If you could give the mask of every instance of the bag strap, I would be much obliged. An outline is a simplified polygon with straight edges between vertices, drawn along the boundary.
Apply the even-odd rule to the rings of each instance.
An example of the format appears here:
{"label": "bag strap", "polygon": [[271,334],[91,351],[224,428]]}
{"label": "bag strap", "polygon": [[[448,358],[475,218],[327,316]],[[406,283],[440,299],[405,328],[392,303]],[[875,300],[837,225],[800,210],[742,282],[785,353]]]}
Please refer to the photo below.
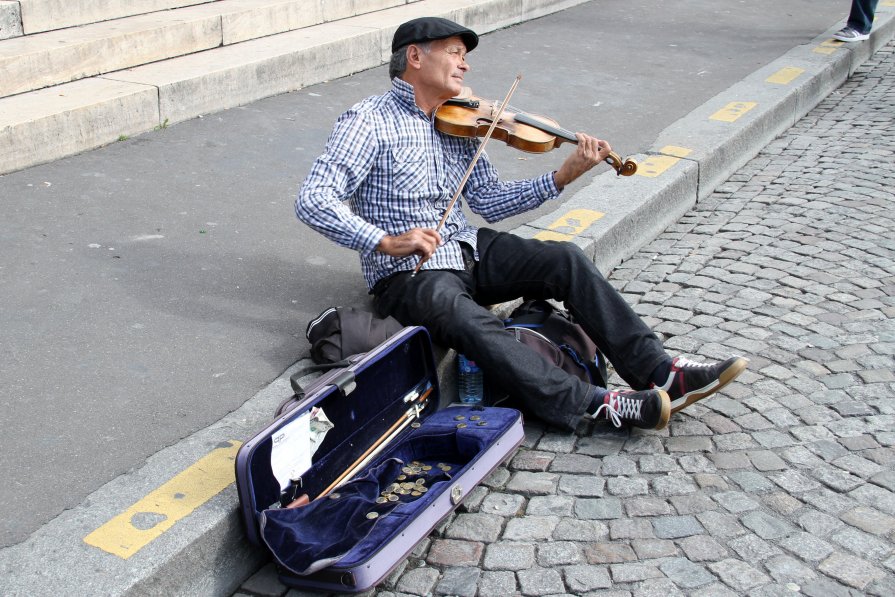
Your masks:
{"label": "bag strap", "polygon": [[294,394],[286,398],[276,408],[274,416],[278,417],[299,403],[306,396],[306,390],[300,385],[299,380],[310,373],[317,371],[327,371],[335,369],[346,368],[344,374],[331,381],[343,394],[347,395],[355,389],[354,373],[346,369],[365,355],[361,353],[337,362],[310,365],[303,367],[290,376],[290,384]]}
{"label": "bag strap", "polygon": [[310,373],[317,371],[326,371],[338,368],[347,367],[352,363],[350,359],[344,359],[333,363],[328,363],[309,365],[300,369],[290,377],[290,384],[296,396],[302,396],[306,393],[298,381]]}

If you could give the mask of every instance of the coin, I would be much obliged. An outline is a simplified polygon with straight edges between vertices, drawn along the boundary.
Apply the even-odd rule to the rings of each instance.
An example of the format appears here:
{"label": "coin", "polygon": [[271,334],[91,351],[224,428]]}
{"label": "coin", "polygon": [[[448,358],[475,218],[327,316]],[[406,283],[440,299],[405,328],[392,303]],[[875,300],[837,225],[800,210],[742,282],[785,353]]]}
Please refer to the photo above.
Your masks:
{"label": "coin", "polygon": [[477,426],[485,426],[487,425],[487,421],[482,420],[482,421],[477,422]]}
{"label": "coin", "polygon": [[388,502],[388,499],[384,496],[380,496],[375,500],[377,504],[382,504]]}
{"label": "coin", "polygon": [[336,493],[331,493],[330,495],[329,493],[329,498],[335,500],[340,498],[341,497],[340,494]]}
{"label": "coin", "polygon": [[464,423],[459,423],[457,426],[457,428],[462,429],[462,428],[466,428],[468,426]]}
{"label": "coin", "polygon": [[376,512],[369,512],[368,514],[367,512],[366,518],[371,520],[375,519],[379,517],[379,514]]}
{"label": "coin", "polygon": [[453,468],[449,465],[446,465],[441,469],[446,472],[451,470]]}
{"label": "coin", "polygon": [[398,481],[402,481],[406,479],[408,477],[404,474],[402,474],[396,477],[397,482]]}
{"label": "coin", "polygon": [[388,501],[393,502],[399,501],[399,496],[395,494],[390,494],[388,497]]}
{"label": "coin", "polygon": [[454,417],[455,420],[460,421],[465,420],[466,417],[463,415],[458,415]]}
{"label": "coin", "polygon": [[410,496],[417,497],[423,494],[419,491],[412,491]]}
{"label": "coin", "polygon": [[421,427],[421,423],[417,422],[413,422],[411,425],[411,428],[416,429],[420,428]]}
{"label": "coin", "polygon": [[482,417],[475,415],[469,417],[469,420],[474,421],[478,421]]}

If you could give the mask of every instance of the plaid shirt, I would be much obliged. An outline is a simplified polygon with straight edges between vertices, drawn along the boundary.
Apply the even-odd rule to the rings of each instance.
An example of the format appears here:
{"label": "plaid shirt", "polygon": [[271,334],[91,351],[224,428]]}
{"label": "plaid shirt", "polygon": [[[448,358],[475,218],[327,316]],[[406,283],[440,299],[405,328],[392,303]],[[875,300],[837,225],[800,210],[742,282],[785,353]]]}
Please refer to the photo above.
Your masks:
{"label": "plaid shirt", "polygon": [[[400,271],[413,270],[420,259],[415,255],[398,258],[374,251],[384,235],[397,236],[413,228],[436,228],[477,149],[479,140],[449,136],[436,131],[433,121],[415,105],[413,87],[396,77],[389,92],[362,101],[340,116],[328,140],[325,151],[314,163],[296,199],[295,212],[299,219],[337,244],[359,251],[364,279],[370,289],[381,279]],[[532,209],[559,195],[552,172],[531,180],[500,182],[495,169],[483,153],[463,189],[463,197],[471,210],[492,222]],[[465,270],[459,240],[476,248],[476,228],[468,224],[459,199],[440,232],[443,243],[422,268]]]}

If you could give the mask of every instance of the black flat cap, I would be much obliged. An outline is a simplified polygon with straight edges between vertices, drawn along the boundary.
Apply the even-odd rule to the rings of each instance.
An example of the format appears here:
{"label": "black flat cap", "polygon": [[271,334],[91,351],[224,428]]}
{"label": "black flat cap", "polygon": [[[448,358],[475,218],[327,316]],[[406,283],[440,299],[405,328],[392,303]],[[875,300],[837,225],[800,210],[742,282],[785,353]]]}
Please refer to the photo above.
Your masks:
{"label": "black flat cap", "polygon": [[473,50],[478,45],[478,36],[475,32],[449,20],[437,17],[422,17],[404,23],[398,27],[393,38],[392,47],[392,53],[400,48],[413,43],[444,39],[453,36],[460,36],[466,46],[467,52]]}

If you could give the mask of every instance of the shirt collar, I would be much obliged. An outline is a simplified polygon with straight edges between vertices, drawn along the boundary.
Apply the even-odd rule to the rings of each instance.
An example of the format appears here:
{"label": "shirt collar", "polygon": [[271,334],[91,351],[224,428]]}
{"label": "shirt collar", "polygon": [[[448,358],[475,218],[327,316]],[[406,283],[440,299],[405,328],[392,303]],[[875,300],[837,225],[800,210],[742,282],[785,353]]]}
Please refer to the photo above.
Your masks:
{"label": "shirt collar", "polygon": [[424,114],[420,108],[416,104],[415,99],[415,95],[413,86],[402,79],[398,77],[392,78],[392,91],[400,104],[405,108],[409,110]]}

